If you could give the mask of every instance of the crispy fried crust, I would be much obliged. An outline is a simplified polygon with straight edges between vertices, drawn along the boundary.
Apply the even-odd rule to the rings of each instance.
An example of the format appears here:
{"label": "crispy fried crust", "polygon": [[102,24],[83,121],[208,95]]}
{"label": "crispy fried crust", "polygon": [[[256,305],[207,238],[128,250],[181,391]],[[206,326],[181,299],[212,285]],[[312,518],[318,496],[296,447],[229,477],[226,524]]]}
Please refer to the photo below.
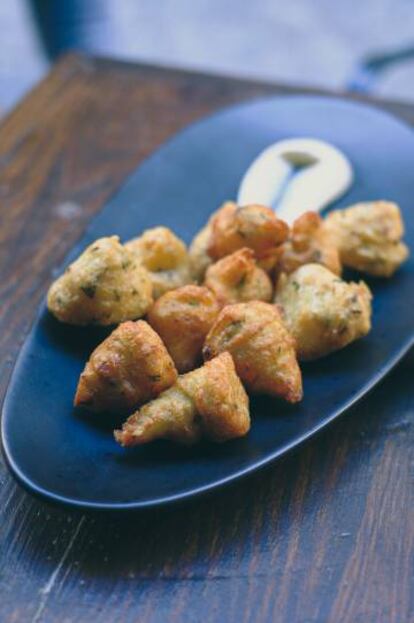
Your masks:
{"label": "crispy fried crust", "polygon": [[221,442],[246,435],[250,427],[249,404],[247,395],[236,373],[232,358],[228,353],[224,353],[200,368],[178,378],[176,384],[151,402],[132,415],[123,426],[121,431],[114,431],[115,438],[122,446],[134,446],[162,438],[185,444],[192,444],[205,437],[217,442]]}
{"label": "crispy fried crust", "polygon": [[207,250],[211,233],[211,227],[209,223],[197,233],[193,239],[189,248],[189,253],[192,275],[195,281],[202,282],[204,278],[207,268],[214,262],[208,254]]}
{"label": "crispy fried crust", "polygon": [[275,300],[281,306],[286,325],[296,341],[298,357],[302,360],[316,359],[344,347],[351,342],[367,334],[371,327],[371,292],[364,282],[357,283],[347,283],[321,265],[309,264],[299,268],[288,277],[279,281]]}
{"label": "crispy fried crust", "polygon": [[283,251],[277,266],[277,272],[289,274],[301,266],[310,263],[317,263],[323,265],[337,275],[341,275],[342,269],[337,246],[334,237],[327,227],[319,214],[310,211],[305,213],[295,220],[291,230],[289,238],[283,246]]}
{"label": "crispy fried crust", "polygon": [[277,218],[272,209],[259,205],[250,205],[239,207],[234,202],[227,202],[221,208],[211,219],[211,234],[209,238],[207,250],[209,256],[215,260],[220,259],[244,247],[248,247],[252,249],[260,266],[266,270],[272,270],[281,252],[280,245],[286,241],[289,229],[285,222]]}
{"label": "crispy fried crust", "polygon": [[148,320],[150,324],[163,340],[180,373],[188,372],[202,363],[202,348],[205,338],[219,311],[219,306],[213,293],[205,287],[187,285],[165,294],[157,300],[150,310],[148,316]]}
{"label": "crispy fried crust", "polygon": [[221,306],[234,303],[255,300],[271,302],[273,291],[271,280],[265,271],[257,266],[254,256],[254,251],[248,248],[243,248],[225,257],[209,267],[207,271],[204,285],[213,292]]}
{"label": "crispy fried crust", "polygon": [[253,302],[230,305],[222,310],[207,337],[203,351],[204,359],[210,359],[225,351],[230,352],[234,360],[237,372],[247,389],[253,392],[278,396],[293,403],[302,399],[302,382],[301,373],[296,358],[294,341],[283,324],[280,313],[275,306],[263,302],[253,301]]}
{"label": "crispy fried crust", "polygon": [[126,243],[125,247],[134,253],[141,264],[146,268],[150,275],[153,286],[153,294],[155,300],[164,293],[189,283],[193,280],[190,265],[190,260],[184,242],[169,229],[165,227],[157,227],[147,230],[139,237]]}
{"label": "crispy fried crust", "polygon": [[161,339],[145,321],[128,321],[118,326],[93,352],[80,377],[74,401],[75,406],[83,406],[92,411],[97,412],[128,413],[142,403],[152,399],[176,382],[177,374],[174,364]]}
{"label": "crispy fried crust", "polygon": [[384,201],[376,201],[374,202],[361,203],[348,207],[347,209],[334,211],[328,215],[325,221],[327,229],[334,237],[339,249],[341,260],[344,265],[374,276],[385,277],[390,277],[408,257],[409,253],[408,247],[401,240],[405,230],[399,208],[395,203]]}
{"label": "crispy fried crust", "polygon": [[116,324],[127,320],[142,317],[153,302],[151,281],[147,271],[140,266],[133,254],[121,245],[117,236],[96,240],[66,270],[50,287],[47,301],[49,310],[62,322],[77,325],[97,324],[102,325]]}

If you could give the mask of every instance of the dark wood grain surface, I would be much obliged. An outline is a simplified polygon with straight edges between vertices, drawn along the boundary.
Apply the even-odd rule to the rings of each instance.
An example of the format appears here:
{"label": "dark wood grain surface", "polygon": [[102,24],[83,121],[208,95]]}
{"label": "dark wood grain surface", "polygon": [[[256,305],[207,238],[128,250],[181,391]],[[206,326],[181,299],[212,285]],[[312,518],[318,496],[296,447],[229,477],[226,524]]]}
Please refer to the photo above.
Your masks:
{"label": "dark wood grain surface", "polygon": [[[285,460],[233,487],[187,506],[123,518],[86,515],[46,506],[19,489],[1,463],[1,520],[0,619],[1,623],[54,622],[234,623],[404,623],[414,621],[413,551],[414,547],[414,405],[413,378],[414,358],[412,353],[362,404]],[[79,237],[89,219],[145,156],[180,127],[221,106],[260,95],[295,91],[277,86],[71,56],[62,59],[46,80],[1,123],[0,136],[0,395],[5,393],[13,363],[56,266]],[[414,124],[414,106],[382,102],[378,104]]]}

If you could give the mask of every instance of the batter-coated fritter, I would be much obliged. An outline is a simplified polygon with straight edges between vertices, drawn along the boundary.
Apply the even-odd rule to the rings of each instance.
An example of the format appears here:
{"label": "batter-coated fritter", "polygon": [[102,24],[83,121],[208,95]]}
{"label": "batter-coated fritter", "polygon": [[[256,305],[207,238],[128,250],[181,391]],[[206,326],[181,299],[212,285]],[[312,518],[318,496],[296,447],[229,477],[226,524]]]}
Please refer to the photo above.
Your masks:
{"label": "batter-coated fritter", "polygon": [[166,439],[189,445],[197,442],[203,436],[213,441],[221,442],[246,435],[250,427],[249,404],[247,395],[235,371],[233,360],[228,353],[224,353],[200,368],[179,377],[175,385],[132,415],[123,426],[121,431],[115,431],[115,438],[122,446],[134,446],[150,442],[156,439]]}
{"label": "batter-coated fritter", "polygon": [[209,267],[206,274],[204,285],[214,293],[220,305],[223,306],[233,303],[256,300],[269,302],[272,298],[273,290],[271,280],[265,271],[257,266],[253,250],[248,248],[243,248],[225,257]]}
{"label": "batter-coated fritter", "polygon": [[156,397],[176,381],[177,373],[174,364],[161,339],[145,321],[128,321],[118,326],[92,353],[80,377],[74,401],[75,406],[83,406],[94,412],[129,413],[143,403]]}
{"label": "batter-coated fritter", "polygon": [[317,263],[325,266],[335,274],[340,275],[342,270],[338,249],[334,237],[325,224],[320,215],[315,212],[310,211],[303,214],[294,221],[289,238],[283,246],[283,251],[277,266],[277,272],[289,274],[301,266],[310,263]]}
{"label": "batter-coated fritter", "polygon": [[148,316],[148,321],[154,329],[162,338],[180,373],[187,372],[197,367],[202,361],[202,347],[207,334],[219,312],[219,306],[214,294],[204,287],[192,285],[187,285],[165,294],[157,300],[150,310]]}
{"label": "batter-coated fritter", "polygon": [[176,236],[171,230],[165,227],[157,227],[147,230],[139,237],[131,240],[125,244],[126,248],[134,252],[142,265],[146,268],[150,275],[153,286],[153,295],[155,300],[166,292],[191,282],[192,278],[190,267],[190,262],[186,247],[183,241]]}
{"label": "batter-coated fritter", "polygon": [[209,359],[222,352],[229,351],[234,359],[237,372],[247,389],[254,392],[278,396],[292,403],[300,401],[303,393],[301,373],[296,357],[294,341],[284,325],[280,314],[276,306],[262,302],[255,301],[247,303],[241,303],[225,307],[220,313],[215,323],[207,336],[203,352],[205,359]]}
{"label": "batter-coated fritter", "polygon": [[337,210],[329,214],[325,221],[327,227],[334,236],[339,249],[341,261],[344,265],[374,276],[385,277],[390,277],[407,258],[409,254],[408,248],[401,240],[404,233],[404,227],[399,207],[394,203],[386,201],[377,201],[357,204],[343,210]]}
{"label": "batter-coated fritter", "polygon": [[356,283],[347,283],[320,264],[308,264],[301,267],[287,277],[279,279],[275,301],[281,306],[286,326],[295,339],[297,347],[298,359],[303,360],[316,359],[344,347],[351,342],[367,334],[371,327],[371,292],[364,282]]}
{"label": "batter-coated fritter", "polygon": [[48,308],[60,321],[76,325],[96,324],[101,325],[117,324],[126,320],[140,318],[145,314],[153,301],[151,280],[147,271],[139,265],[133,253],[121,245],[117,236],[98,239],[82,253],[51,286],[48,293]]}
{"label": "batter-coated fritter", "polygon": [[244,247],[249,247],[255,252],[255,256],[260,266],[266,270],[271,270],[279,258],[281,251],[280,245],[285,242],[288,236],[289,229],[286,223],[278,218],[270,208],[259,205],[250,205],[238,207],[234,202],[226,202],[211,219],[211,233],[207,249],[208,255],[216,261]]}
{"label": "batter-coated fritter", "polygon": [[213,259],[208,254],[208,248],[211,232],[210,222],[199,231],[193,239],[189,248],[189,254],[192,274],[195,281],[199,282],[199,283],[203,281],[207,268],[213,263]]}

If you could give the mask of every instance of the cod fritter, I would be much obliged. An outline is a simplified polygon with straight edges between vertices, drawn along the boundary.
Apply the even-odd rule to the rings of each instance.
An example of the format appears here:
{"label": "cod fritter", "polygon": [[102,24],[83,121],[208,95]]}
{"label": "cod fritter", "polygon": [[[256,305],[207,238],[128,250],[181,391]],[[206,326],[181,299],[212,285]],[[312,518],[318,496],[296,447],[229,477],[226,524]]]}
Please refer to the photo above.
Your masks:
{"label": "cod fritter", "polygon": [[166,292],[192,282],[189,256],[184,242],[180,239],[169,229],[165,227],[156,227],[147,230],[139,237],[131,240],[125,244],[126,248],[133,252],[149,273],[153,287],[153,296],[155,300]]}
{"label": "cod fritter", "polygon": [[149,311],[148,318],[149,323],[161,337],[175,363],[179,373],[187,372],[197,367],[202,361],[202,348],[206,335],[217,317],[219,310],[219,305],[213,293],[208,288],[192,285],[187,285],[165,294],[158,299]]}
{"label": "cod fritter", "polygon": [[90,245],[66,270],[50,287],[47,299],[48,308],[59,321],[75,325],[86,325],[90,324],[105,325],[115,324],[128,320],[140,318],[146,313],[153,301],[151,280],[147,271],[140,266],[133,253],[121,245],[117,236],[100,238]]}
{"label": "cod fritter", "polygon": [[223,353],[200,368],[179,377],[173,387],[163,392],[160,396],[131,415],[120,431],[114,431],[115,438],[122,446],[133,446],[150,442],[156,439],[166,439],[188,445],[196,443],[202,436],[216,442],[221,442],[246,435],[250,427],[249,404],[247,395],[236,373],[232,357],[227,353]]}
{"label": "cod fritter", "polygon": [[296,342],[298,356],[299,360],[313,360],[342,348],[351,342],[367,334],[371,327],[371,292],[364,282],[356,283],[347,283],[321,265],[309,264],[299,268],[289,276],[279,280],[275,300],[283,310],[283,317],[286,325]]}
{"label": "cod fritter", "polygon": [[333,236],[339,249],[341,261],[346,266],[370,275],[381,277],[390,277],[408,257],[409,253],[408,248],[401,239],[404,233],[404,227],[399,207],[394,203],[386,201],[377,201],[357,204],[342,210],[337,210],[329,214],[324,222]]}
{"label": "cod fritter", "polygon": [[318,213],[309,211],[297,218],[293,224],[288,240],[283,246],[283,251],[277,266],[278,273],[285,273],[289,274],[301,266],[310,263],[317,263],[323,265],[337,275],[341,275],[342,269],[338,249],[335,238]]}
{"label": "cod fritter", "polygon": [[296,357],[294,340],[285,327],[278,309],[272,304],[255,301],[226,306],[221,312],[207,336],[203,352],[205,359],[216,357],[219,353],[227,351],[232,355],[237,372],[248,391],[276,396],[293,403],[300,401],[302,397],[302,377]]}
{"label": "cod fritter", "polygon": [[211,227],[210,222],[202,228],[194,237],[189,248],[189,254],[191,265],[191,269],[194,280],[200,283],[203,281],[207,268],[213,263],[213,259],[209,255],[207,250],[208,248],[211,232]]}
{"label": "cod fritter", "polygon": [[92,353],[80,377],[74,401],[75,406],[82,406],[94,412],[129,413],[143,403],[154,398],[176,381],[177,373],[174,364],[161,339],[145,321],[128,321],[118,326]]}
{"label": "cod fritter", "polygon": [[255,300],[269,302],[272,298],[273,290],[272,283],[267,273],[262,269],[257,266],[253,251],[248,248],[243,248],[225,257],[209,267],[207,270],[204,285],[214,293],[220,305],[224,306],[231,303],[244,302]]}
{"label": "cod fritter", "polygon": [[207,250],[210,257],[215,261],[244,247],[248,247],[253,250],[259,265],[266,270],[271,270],[277,262],[281,252],[281,244],[286,241],[289,230],[287,224],[276,216],[272,209],[259,205],[238,206],[232,202],[227,202],[221,208],[211,219],[211,233]]}
{"label": "cod fritter", "polygon": [[285,222],[277,218],[272,209],[259,205],[238,206],[233,202],[225,202],[211,217],[205,227],[200,230],[193,240],[189,250],[194,277],[198,280],[202,280],[208,267],[214,262],[243,248],[247,247],[253,250],[259,266],[267,271],[272,271],[281,253],[281,245],[287,238],[289,229]]}

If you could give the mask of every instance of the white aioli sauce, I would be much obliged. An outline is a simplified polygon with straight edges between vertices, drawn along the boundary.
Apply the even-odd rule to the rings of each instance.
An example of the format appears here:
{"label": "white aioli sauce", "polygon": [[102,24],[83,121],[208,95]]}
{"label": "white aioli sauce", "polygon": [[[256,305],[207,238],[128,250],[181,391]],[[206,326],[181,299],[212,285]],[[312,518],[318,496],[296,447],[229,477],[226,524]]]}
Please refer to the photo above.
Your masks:
{"label": "white aioli sauce", "polygon": [[353,171],[351,163],[341,151],[332,145],[320,140],[305,138],[278,141],[265,149],[252,163],[242,178],[237,199],[238,206],[255,203],[272,207],[278,216],[291,224],[298,216],[309,210],[319,212],[347,191],[353,180]]}

